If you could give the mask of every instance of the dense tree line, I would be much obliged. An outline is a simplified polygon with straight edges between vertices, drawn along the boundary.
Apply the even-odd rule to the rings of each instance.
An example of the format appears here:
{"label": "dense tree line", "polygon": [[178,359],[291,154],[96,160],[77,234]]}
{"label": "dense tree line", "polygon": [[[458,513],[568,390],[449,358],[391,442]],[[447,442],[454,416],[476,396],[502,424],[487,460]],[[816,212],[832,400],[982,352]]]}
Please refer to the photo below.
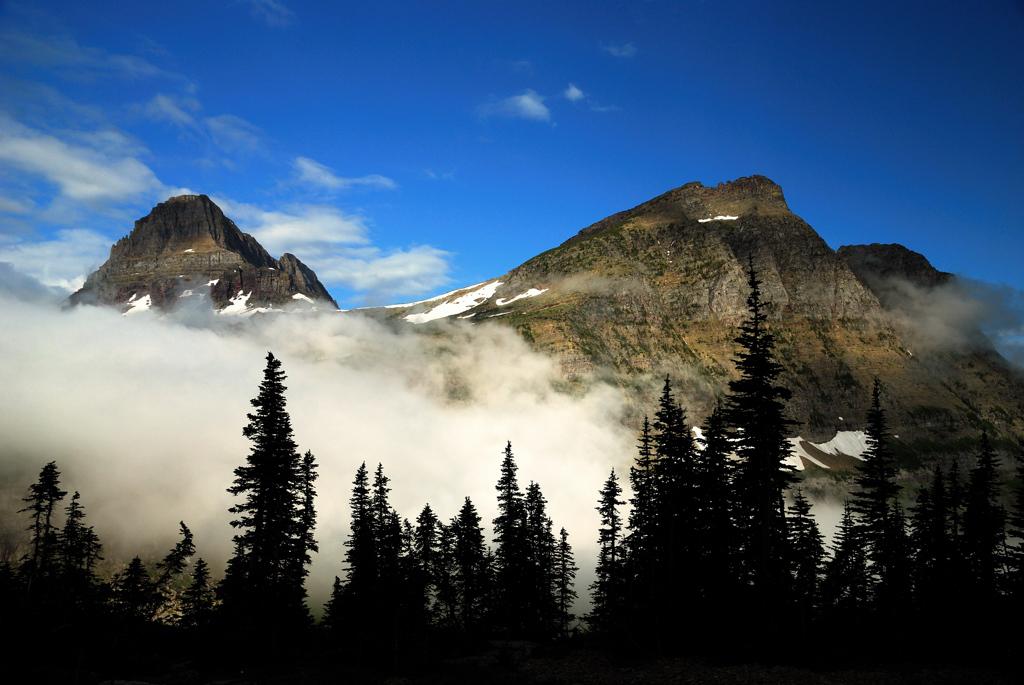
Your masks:
{"label": "dense tree line", "polygon": [[487,534],[475,503],[467,496],[458,510],[441,515],[426,503],[411,522],[391,506],[391,482],[382,465],[359,464],[351,483],[348,536],[342,542],[345,557],[319,622],[310,608],[304,584],[315,551],[317,463],[312,452],[299,453],[287,409],[282,364],[270,353],[244,432],[252,447],[230,486],[234,550],[220,579],[197,553],[192,532],[181,522],[180,539],[162,559],[148,564],[138,555],[107,579],[96,572],[104,550],[77,491],[68,498],[56,462],[45,464],[24,498],[28,545],[20,561],[0,564],[0,599],[25,645],[40,647],[66,639],[80,659],[92,640],[115,634],[128,644],[152,646],[159,636],[187,653],[215,643],[247,658],[270,658],[311,648],[390,667],[436,654],[467,651],[492,638],[557,643],[578,635],[634,653],[685,653],[769,658],[824,629],[836,642],[884,656],[886,646],[930,645],[934,654],[984,642],[991,650],[1004,643],[1000,631],[1024,606],[1024,449],[1017,457],[1015,479],[1007,491],[997,453],[984,432],[970,469],[936,467],[913,498],[902,491],[880,383],[875,381],[866,423],[866,447],[831,545],[827,544],[789,462],[791,424],[759,280],[751,264],[747,317],[738,331],[737,377],[701,426],[693,428],[667,377],[651,418],[644,418],[633,463],[623,478],[613,469],[598,491],[598,552],[587,617],[573,616],[578,568],[566,528],[556,529],[539,483],[522,484],[511,442],[495,462],[497,514]]}

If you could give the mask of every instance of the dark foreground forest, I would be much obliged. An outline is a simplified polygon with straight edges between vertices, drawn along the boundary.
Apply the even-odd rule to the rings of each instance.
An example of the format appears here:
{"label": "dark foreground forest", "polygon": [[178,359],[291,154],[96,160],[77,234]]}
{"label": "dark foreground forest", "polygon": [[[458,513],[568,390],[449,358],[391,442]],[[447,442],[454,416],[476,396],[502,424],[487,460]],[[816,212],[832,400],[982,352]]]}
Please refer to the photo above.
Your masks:
{"label": "dark foreground forest", "polygon": [[[738,375],[696,439],[669,380],[641,432],[632,468],[594,485],[600,529],[573,533],[597,538],[599,551],[594,583],[578,589],[570,533],[551,520],[540,484],[521,483],[511,443],[496,462],[498,511],[488,539],[471,498],[449,519],[426,505],[410,521],[389,504],[390,480],[383,466],[359,465],[352,483],[350,531],[330,599],[316,621],[306,599],[305,578],[318,544],[342,544],[314,539],[317,460],[297,448],[285,402],[285,373],[271,353],[244,431],[253,447],[230,485],[234,551],[225,569],[210,569],[185,522],[176,545],[156,564],[136,557],[109,579],[96,574],[103,551],[78,492],[67,492],[57,462],[46,463],[24,496],[25,554],[0,564],[0,595],[6,671],[18,682],[286,683],[315,682],[481,682],[946,683],[1019,682],[1024,641],[1024,450],[1017,449],[1011,475],[984,431],[972,459],[935,467],[917,493],[903,492],[886,419],[883,383],[876,381],[867,420],[867,450],[856,474],[835,540],[827,546],[787,459],[791,427],[757,275],[750,268],[748,314],[736,340]],[[578,593],[589,593],[592,607],[586,616],[572,615]],[[633,495],[624,501],[623,480]]]}

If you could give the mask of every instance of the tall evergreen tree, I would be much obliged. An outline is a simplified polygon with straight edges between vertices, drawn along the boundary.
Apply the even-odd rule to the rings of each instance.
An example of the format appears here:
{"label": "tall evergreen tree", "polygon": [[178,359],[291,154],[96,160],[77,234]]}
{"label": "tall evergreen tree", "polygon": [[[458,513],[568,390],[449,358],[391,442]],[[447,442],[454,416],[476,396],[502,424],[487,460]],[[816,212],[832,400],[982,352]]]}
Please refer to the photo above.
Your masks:
{"label": "tall evergreen tree", "polygon": [[315,500],[316,494],[315,483],[318,477],[316,459],[312,452],[307,450],[302,458],[300,474],[301,494],[301,503],[299,511],[299,522],[298,549],[293,561],[297,566],[293,573],[304,578],[308,575],[308,568],[312,561],[311,554],[320,551],[314,536],[316,524]]}
{"label": "tall evergreen tree", "polygon": [[619,508],[623,503],[619,498],[623,490],[613,469],[599,493],[599,500],[597,508],[600,518],[600,525],[598,539],[598,560],[594,580],[591,586],[592,610],[587,620],[595,631],[601,634],[608,635],[615,631],[617,621],[621,620],[622,578],[622,563],[620,547],[622,524]]}
{"label": "tall evergreen tree", "polygon": [[998,599],[1005,544],[1005,527],[1006,513],[1000,501],[999,462],[987,434],[983,432],[980,443],[979,453],[975,467],[970,472],[964,516],[963,542],[972,584],[975,609],[990,609]]}
{"label": "tall evergreen tree", "polygon": [[189,559],[195,554],[195,548],[192,533],[184,522],[179,522],[179,529],[181,538],[164,558],[157,565],[158,574],[152,585],[155,600],[151,609],[151,618],[155,618],[170,606],[169,613],[159,617],[170,622],[174,622],[178,619],[175,613],[177,609],[173,606],[174,594],[171,588],[172,581],[184,572]]}
{"label": "tall evergreen tree", "polygon": [[438,620],[438,578],[440,531],[440,522],[428,503],[423,508],[417,517],[412,541],[413,551],[418,562],[422,580],[423,589],[428,617],[433,621]]}
{"label": "tall evergreen tree", "polygon": [[849,628],[856,626],[863,618],[863,613],[869,605],[869,584],[865,550],[860,528],[856,523],[851,504],[848,500],[844,505],[843,515],[833,541],[831,559],[827,562],[824,582],[822,590],[824,602],[833,616],[841,621]]}
{"label": "tall evergreen tree", "polygon": [[873,387],[871,404],[867,414],[866,429],[866,449],[855,477],[855,487],[851,495],[851,506],[861,527],[861,537],[866,547],[871,582],[880,610],[891,612],[899,581],[894,575],[899,564],[898,551],[892,547],[901,536],[895,529],[891,516],[900,488],[896,482],[897,468],[891,449],[887,418],[881,403],[882,385],[876,377]]}
{"label": "tall evergreen tree", "polygon": [[497,494],[498,514],[493,523],[498,596],[495,619],[499,625],[516,634],[521,633],[526,629],[522,608],[530,605],[531,567],[526,529],[526,513],[524,497],[518,483],[517,467],[510,442],[507,442],[502,461],[499,480],[496,486]]}
{"label": "tall evergreen tree", "polygon": [[705,608],[720,614],[724,604],[735,596],[736,556],[736,534],[734,522],[733,467],[729,456],[731,449],[723,408],[719,403],[708,417],[702,428],[703,449],[699,452],[697,466],[697,491],[698,514],[695,527],[700,568],[699,583],[703,593]]}
{"label": "tall evergreen tree", "polygon": [[793,422],[786,418],[785,405],[792,393],[777,382],[783,370],[775,357],[775,338],[768,328],[768,307],[762,298],[761,283],[754,268],[752,255],[748,262],[748,282],[750,293],[747,299],[747,317],[741,325],[736,342],[741,348],[734,361],[740,378],[731,382],[726,414],[733,429],[733,448],[739,459],[736,486],[739,502],[742,561],[747,581],[754,592],[755,602],[764,618],[772,614],[769,609],[788,595],[789,576],[784,491],[794,481],[793,468],[787,460],[791,448],[786,437]]}
{"label": "tall evergreen tree", "polygon": [[29,550],[22,559],[20,572],[25,581],[28,596],[31,602],[37,596],[45,595],[51,588],[57,572],[57,557],[59,541],[59,533],[54,521],[54,516],[57,505],[68,494],[60,488],[60,474],[55,462],[51,461],[42,468],[36,482],[30,486],[28,495],[23,500],[27,505],[18,513],[28,513],[32,519],[28,529],[30,535]]}
{"label": "tall evergreen tree", "polygon": [[524,504],[526,516],[526,533],[531,565],[530,570],[530,624],[527,629],[536,637],[546,637],[556,630],[556,604],[554,590],[554,570],[555,540],[553,532],[553,524],[547,513],[547,503],[538,484],[531,481],[527,488]]}
{"label": "tall evergreen tree", "polygon": [[459,616],[461,626],[468,634],[479,627],[484,619],[485,601],[488,594],[488,570],[483,532],[480,523],[480,517],[468,496],[457,516],[452,520],[450,528],[453,540],[453,556]]}
{"label": "tall evergreen tree", "polygon": [[811,512],[811,504],[798,488],[794,493],[792,502],[788,510],[788,522],[789,544],[793,576],[793,595],[799,614],[801,629],[805,631],[818,602],[820,591],[820,578],[825,554],[823,540],[816,521]]}
{"label": "tall evergreen tree", "polygon": [[560,530],[554,556],[555,595],[557,614],[557,626],[558,636],[565,638],[568,634],[569,626],[574,617],[571,611],[573,604],[577,597],[575,589],[575,580],[578,568],[575,562],[572,548],[568,541],[568,534],[564,526]]}
{"label": "tall evergreen tree", "polygon": [[911,521],[912,573],[915,583],[915,598],[918,610],[928,619],[937,618],[946,600],[952,594],[950,561],[951,543],[951,530],[948,507],[948,498],[944,475],[941,466],[935,465],[931,483],[921,487],[917,495]]}
{"label": "tall evergreen tree", "polygon": [[1009,556],[1010,575],[1009,589],[1017,610],[1024,609],[1024,443],[1020,443],[1017,448],[1015,470],[1015,476],[1011,496],[1011,503],[1008,520],[1008,534],[1017,541]]}
{"label": "tall evergreen tree", "polygon": [[88,609],[97,599],[98,582],[94,572],[96,561],[103,559],[100,555],[102,547],[92,526],[85,525],[85,513],[80,501],[80,493],[75,491],[65,511],[65,521],[59,537],[60,582],[66,608],[73,611],[82,611]]}
{"label": "tall evergreen tree", "polygon": [[181,602],[182,606],[180,624],[187,628],[198,629],[206,627],[212,618],[214,607],[214,596],[209,567],[203,558],[198,558],[193,568],[191,581],[182,594]]}
{"label": "tall evergreen tree", "polygon": [[304,567],[294,562],[301,556],[307,543],[304,536],[302,513],[304,498],[303,466],[293,436],[290,418],[286,408],[284,375],[280,361],[268,352],[263,378],[257,397],[250,402],[256,411],[247,415],[248,423],[242,431],[253,443],[245,464],[235,469],[235,479],[228,492],[243,499],[229,509],[237,517],[230,523],[238,531],[234,537],[234,556],[230,559],[221,589],[224,609],[239,625],[250,629],[271,640],[290,635],[294,629],[308,621],[308,611],[305,606]]}
{"label": "tall evergreen tree", "polygon": [[112,595],[114,606],[119,615],[132,622],[139,623],[148,622],[152,618],[154,607],[159,601],[159,596],[156,587],[140,557],[135,556],[125,569],[114,575],[112,582]]}

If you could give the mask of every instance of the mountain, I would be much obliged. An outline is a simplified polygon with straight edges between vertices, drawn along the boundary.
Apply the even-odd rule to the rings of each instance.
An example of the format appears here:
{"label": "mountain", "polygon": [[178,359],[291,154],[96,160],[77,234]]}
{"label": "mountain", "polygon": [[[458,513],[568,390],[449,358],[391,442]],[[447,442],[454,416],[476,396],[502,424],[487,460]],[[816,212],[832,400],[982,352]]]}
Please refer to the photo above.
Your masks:
{"label": "mountain", "polygon": [[489,281],[427,300],[379,309],[371,314],[409,324],[435,325],[440,319],[461,319],[464,324],[494,321],[514,328],[536,348],[556,356],[567,379],[582,383],[592,378],[608,379],[632,391],[646,412],[665,373],[674,377],[694,420],[702,420],[733,376],[736,328],[745,315],[746,265],[751,257],[771,305],[772,323],[786,382],[795,394],[789,408],[809,449],[821,457],[832,442],[845,436],[856,443],[875,376],[883,381],[894,431],[904,444],[920,448],[976,436],[983,426],[1000,435],[1024,433],[1024,382],[1019,372],[982,340],[965,345],[935,339],[914,326],[913,318],[898,315],[909,287],[924,299],[956,279],[933,268],[924,257],[901,246],[866,245],[831,249],[813,228],[790,210],[781,188],[764,176],[753,176],[709,187],[692,182],[591,225],[558,246]]}
{"label": "mountain", "polygon": [[160,203],[146,216],[136,221],[132,232],[112,246],[109,259],[87,279],[83,287],[69,298],[72,304],[91,303],[118,306],[130,313],[152,307],[165,310],[174,308],[186,298],[209,298],[214,308],[224,313],[252,313],[286,305],[321,306],[337,309],[336,303],[312,271],[291,253],[275,259],[250,235],[242,232],[207,195],[180,195]]}

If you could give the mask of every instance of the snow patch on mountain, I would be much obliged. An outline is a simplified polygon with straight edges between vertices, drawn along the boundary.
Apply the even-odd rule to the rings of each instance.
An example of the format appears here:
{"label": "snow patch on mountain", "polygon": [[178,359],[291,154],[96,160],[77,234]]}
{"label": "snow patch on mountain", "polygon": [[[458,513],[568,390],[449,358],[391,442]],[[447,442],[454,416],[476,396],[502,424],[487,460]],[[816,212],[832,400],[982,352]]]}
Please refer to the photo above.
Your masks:
{"label": "snow patch on mountain", "polygon": [[713,221],[727,221],[736,220],[740,217],[732,215],[718,215],[716,216],[697,220],[700,223],[707,223]]}
{"label": "snow patch on mountain", "polygon": [[519,300],[527,298],[535,297],[547,292],[548,288],[541,289],[531,288],[526,291],[515,296],[509,299],[499,298],[495,301],[495,304],[500,307],[505,306]]}
{"label": "snow patch on mountain", "polygon": [[482,304],[491,298],[502,284],[500,281],[494,281],[451,300],[445,301],[424,312],[410,314],[403,317],[406,321],[415,324],[420,324],[439,319],[462,314]]}
{"label": "snow patch on mountain", "polygon": [[152,303],[151,296],[148,294],[141,298],[138,298],[134,292],[127,302],[129,308],[122,314],[125,316],[137,314],[151,309]]}

